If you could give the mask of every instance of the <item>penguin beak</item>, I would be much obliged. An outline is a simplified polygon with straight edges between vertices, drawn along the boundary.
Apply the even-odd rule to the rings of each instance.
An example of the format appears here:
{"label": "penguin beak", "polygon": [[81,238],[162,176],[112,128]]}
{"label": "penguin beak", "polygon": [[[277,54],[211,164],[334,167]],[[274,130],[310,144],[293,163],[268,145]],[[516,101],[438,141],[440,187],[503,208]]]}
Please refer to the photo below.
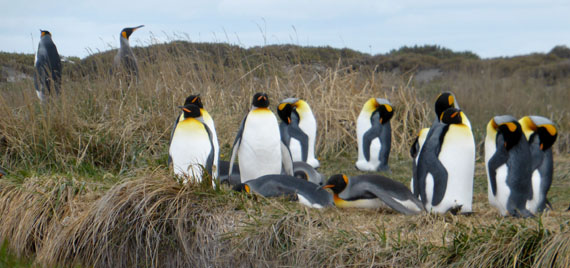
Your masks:
{"label": "penguin beak", "polygon": [[144,27],[144,25],[141,25],[133,28],[133,32],[140,28]]}
{"label": "penguin beak", "polygon": [[328,184],[321,187],[323,189],[333,188],[334,186],[335,185]]}
{"label": "penguin beak", "polygon": [[184,107],[185,106],[178,106],[178,108],[179,108],[186,112],[191,113],[191,109],[190,111],[189,109]]}

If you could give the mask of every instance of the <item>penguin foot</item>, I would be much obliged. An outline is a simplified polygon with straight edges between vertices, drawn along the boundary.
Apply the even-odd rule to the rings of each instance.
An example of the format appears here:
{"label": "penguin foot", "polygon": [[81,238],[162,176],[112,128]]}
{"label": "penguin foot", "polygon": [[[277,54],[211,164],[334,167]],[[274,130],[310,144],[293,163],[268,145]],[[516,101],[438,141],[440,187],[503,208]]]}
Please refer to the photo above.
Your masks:
{"label": "penguin foot", "polygon": [[459,205],[452,207],[446,211],[452,213],[454,215],[458,215],[458,214],[460,211],[463,205]]}

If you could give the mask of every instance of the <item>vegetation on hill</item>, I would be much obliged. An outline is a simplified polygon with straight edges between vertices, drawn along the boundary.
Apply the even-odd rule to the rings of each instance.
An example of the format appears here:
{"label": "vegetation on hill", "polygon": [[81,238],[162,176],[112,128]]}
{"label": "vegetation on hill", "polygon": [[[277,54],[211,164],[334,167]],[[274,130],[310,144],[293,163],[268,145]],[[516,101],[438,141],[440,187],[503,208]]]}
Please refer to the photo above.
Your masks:
{"label": "vegetation on hill", "polygon": [[[570,129],[568,48],[557,47],[547,54],[535,54],[510,58],[480,59],[467,52],[456,53],[437,46],[406,48],[384,55],[373,56],[346,49],[308,48],[289,45],[245,48],[226,44],[177,42],[135,48],[141,73],[140,82],[129,82],[109,72],[115,51],[103,52],[65,63],[63,93],[43,105],[37,100],[31,79],[0,83],[0,165],[9,172],[0,181],[0,241],[7,241],[0,249],[0,264],[55,266],[170,266],[175,267],[226,266],[475,266],[568,267],[570,263],[570,237],[567,208],[570,194]],[[232,192],[226,185],[214,190],[205,185],[179,185],[167,163],[167,152],[172,124],[179,112],[177,108],[189,94],[201,94],[205,106],[215,121],[223,160],[228,160],[231,145],[241,120],[250,107],[251,97],[255,92],[268,92],[273,110],[279,99],[295,96],[305,99],[310,104],[318,122],[317,153],[321,161],[320,171],[327,176],[336,173],[361,174],[354,169],[356,154],[355,120],[364,102],[371,97],[386,97],[394,106],[391,177],[408,185],[411,174],[409,147],[420,129],[433,121],[433,101],[442,90],[452,90],[473,126],[478,156],[474,182],[474,216],[435,215],[403,216],[386,209],[373,210],[309,209],[285,199],[269,199]],[[485,126],[491,117],[500,114],[524,115],[537,114],[551,118],[558,125],[559,135],[554,147],[555,175],[549,198],[555,208],[533,219],[502,218],[488,203],[485,169],[481,159]],[[3,66],[18,66],[24,74],[33,62],[33,55],[13,55],[19,60],[9,61],[11,54],[1,54]],[[427,79],[415,79],[428,73]]]}

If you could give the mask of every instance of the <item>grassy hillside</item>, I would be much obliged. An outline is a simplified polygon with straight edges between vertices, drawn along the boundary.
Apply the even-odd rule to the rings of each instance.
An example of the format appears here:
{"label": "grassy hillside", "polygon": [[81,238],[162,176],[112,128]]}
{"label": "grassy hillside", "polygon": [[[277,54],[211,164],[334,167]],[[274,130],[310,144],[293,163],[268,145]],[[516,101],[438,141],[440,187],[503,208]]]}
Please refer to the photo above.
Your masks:
{"label": "grassy hillside", "polygon": [[[109,73],[114,50],[65,64],[63,93],[45,105],[39,104],[30,79],[0,84],[0,164],[10,173],[0,180],[0,241],[6,241],[9,254],[44,265],[125,266],[368,266],[546,266],[568,267],[570,252],[567,205],[570,201],[570,110],[567,105],[570,95],[570,55],[568,48],[556,47],[550,53],[484,60],[469,52],[454,52],[437,46],[405,47],[385,55],[369,55],[345,49],[272,46],[247,49],[225,44],[173,43],[134,49],[139,59],[141,78],[138,83],[130,83]],[[359,174],[353,167],[356,156],[355,120],[365,100],[371,97],[387,97],[395,106],[390,177],[407,184],[411,175],[410,145],[418,130],[432,122],[434,98],[443,90],[453,91],[472,124],[478,146],[478,160],[475,179],[474,216],[397,215],[385,208],[377,211],[328,209],[315,211],[283,199],[271,200],[231,192],[227,187],[215,190],[199,185],[179,186],[167,164],[167,151],[172,124],[185,97],[193,92],[201,94],[205,107],[215,120],[223,159],[228,160],[231,142],[255,92],[268,92],[273,110],[278,100],[292,96],[303,98],[311,105],[318,122],[317,154],[322,162],[321,172],[328,175],[340,172]],[[559,138],[554,146],[555,178],[549,196],[555,209],[535,219],[502,218],[487,202],[486,174],[481,159],[485,125],[493,115],[508,113],[518,117],[531,113],[550,117],[559,127]],[[3,53],[1,64],[30,75],[28,55],[14,55]]]}

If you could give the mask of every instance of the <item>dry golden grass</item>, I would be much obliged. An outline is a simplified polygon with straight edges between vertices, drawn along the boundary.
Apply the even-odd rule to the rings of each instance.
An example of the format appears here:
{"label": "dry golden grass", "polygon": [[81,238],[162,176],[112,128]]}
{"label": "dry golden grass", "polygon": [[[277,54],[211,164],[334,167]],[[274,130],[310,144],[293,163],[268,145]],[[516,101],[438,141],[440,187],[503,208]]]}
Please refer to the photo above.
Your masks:
{"label": "dry golden grass", "polygon": [[[197,51],[181,51],[176,47],[161,46],[139,57],[141,80],[137,83],[128,83],[107,73],[111,62],[94,57],[92,69],[82,66],[81,73],[64,79],[63,93],[43,106],[37,101],[31,81],[1,86],[0,91],[0,165],[10,171],[7,179],[0,179],[0,242],[7,239],[11,250],[20,256],[31,256],[41,266],[75,265],[103,267],[134,266],[218,266],[437,266],[540,266],[554,264],[560,267],[568,266],[568,213],[559,211],[568,205],[570,165],[569,111],[565,103],[570,97],[566,82],[548,86],[534,80],[498,78],[485,74],[456,73],[428,84],[415,84],[412,76],[378,72],[356,71],[342,64],[329,68],[314,64],[283,64],[260,51],[261,64],[242,56],[237,50],[214,60]],[[273,109],[280,99],[293,96],[305,99],[311,106],[318,122],[317,154],[321,159],[321,171],[327,175],[339,172],[356,173],[353,167],[356,156],[355,121],[364,102],[371,97],[384,97],[391,101],[395,109],[391,158],[392,177],[406,183],[410,176],[409,146],[420,128],[427,127],[433,118],[432,103],[441,90],[451,90],[471,120],[478,144],[482,142],[484,126],[492,115],[508,113],[518,116],[535,113],[551,117],[558,124],[560,134],[555,149],[555,179],[551,196],[555,209],[536,219],[503,218],[486,202],[486,179],[482,163],[478,163],[475,176],[474,216],[397,215],[388,210],[373,211],[328,209],[313,210],[282,199],[271,200],[234,193],[228,189],[214,190],[198,185],[183,186],[177,183],[166,165],[170,131],[180,105],[188,94],[201,94],[205,106],[215,121],[223,159],[227,159],[239,123],[250,107],[251,96],[256,92],[268,92]]]}

